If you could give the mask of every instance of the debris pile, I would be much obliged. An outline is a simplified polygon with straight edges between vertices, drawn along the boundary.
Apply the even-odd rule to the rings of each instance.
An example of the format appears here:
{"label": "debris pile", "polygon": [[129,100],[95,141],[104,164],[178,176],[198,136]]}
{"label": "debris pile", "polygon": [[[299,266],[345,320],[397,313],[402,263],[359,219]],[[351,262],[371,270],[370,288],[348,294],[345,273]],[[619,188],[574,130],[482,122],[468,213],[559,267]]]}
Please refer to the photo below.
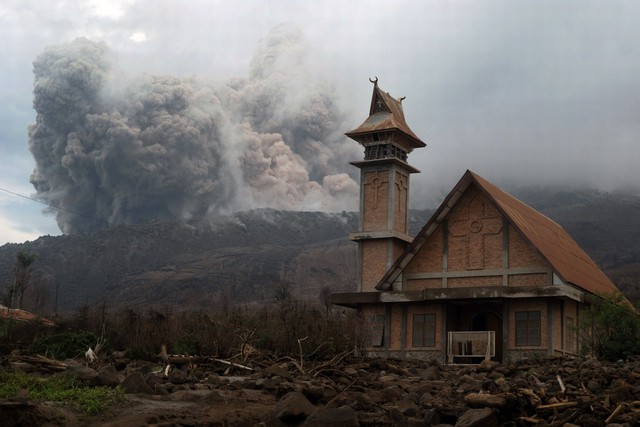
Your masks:
{"label": "debris pile", "polygon": [[[459,427],[503,425],[522,426],[640,426],[640,358],[612,363],[589,359],[585,360],[561,358],[526,360],[506,365],[488,361],[472,366],[446,366],[434,361],[425,362],[378,359],[358,359],[342,353],[329,361],[314,363],[288,358],[276,359],[261,357],[249,358],[238,364],[231,360],[197,357],[167,357],[168,365],[155,365],[118,358],[95,370],[95,374],[75,368],[72,361],[44,363],[42,359],[12,356],[8,364],[21,369],[30,366],[35,370],[60,371],[66,363],[65,370],[102,384],[113,386],[119,384],[138,404],[145,399],[154,400],[154,412],[137,411],[141,422],[151,423],[170,420],[174,425],[222,422],[226,425],[305,426],[337,425],[350,426],[408,425],[413,426],[446,425]],[[186,405],[182,413],[175,405],[178,400]],[[133,424],[131,419],[121,417],[119,421]],[[164,413],[162,402],[168,402]]]}

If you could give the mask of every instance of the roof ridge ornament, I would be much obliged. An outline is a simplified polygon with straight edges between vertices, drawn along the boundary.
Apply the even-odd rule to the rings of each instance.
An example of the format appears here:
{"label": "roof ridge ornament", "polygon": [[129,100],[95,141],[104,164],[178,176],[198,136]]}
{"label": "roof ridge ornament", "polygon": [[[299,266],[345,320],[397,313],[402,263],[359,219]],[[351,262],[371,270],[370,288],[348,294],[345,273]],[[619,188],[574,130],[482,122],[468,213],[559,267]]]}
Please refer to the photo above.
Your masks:
{"label": "roof ridge ornament", "polygon": [[370,82],[374,84],[374,86],[377,86],[378,81],[378,77],[376,76],[375,75],[375,80],[370,78],[369,79]]}
{"label": "roof ridge ornament", "polygon": [[406,99],[406,96],[401,96],[403,97],[398,98],[398,102],[402,103],[403,100]]}

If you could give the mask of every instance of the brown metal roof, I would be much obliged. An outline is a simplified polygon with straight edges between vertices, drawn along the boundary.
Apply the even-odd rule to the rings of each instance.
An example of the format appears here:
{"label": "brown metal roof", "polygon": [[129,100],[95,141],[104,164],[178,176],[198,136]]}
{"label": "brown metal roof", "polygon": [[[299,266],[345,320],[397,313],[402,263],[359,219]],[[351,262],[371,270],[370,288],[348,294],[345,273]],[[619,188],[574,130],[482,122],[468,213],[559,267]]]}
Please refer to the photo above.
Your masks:
{"label": "brown metal roof", "polygon": [[377,290],[388,290],[413,256],[422,246],[435,227],[446,215],[469,185],[474,184],[490,199],[513,227],[546,259],[561,279],[590,293],[602,296],[616,292],[620,292],[613,283],[560,225],[471,171],[467,171],[425,226],[385,275],[377,286]]}
{"label": "brown metal roof", "polygon": [[405,134],[413,144],[415,148],[427,146],[424,142],[414,134],[407,124],[404,115],[401,99],[395,99],[388,93],[381,90],[377,84],[377,79],[375,79],[369,117],[357,128],[346,133],[346,135],[353,138],[359,135],[373,132],[391,130],[396,130]]}

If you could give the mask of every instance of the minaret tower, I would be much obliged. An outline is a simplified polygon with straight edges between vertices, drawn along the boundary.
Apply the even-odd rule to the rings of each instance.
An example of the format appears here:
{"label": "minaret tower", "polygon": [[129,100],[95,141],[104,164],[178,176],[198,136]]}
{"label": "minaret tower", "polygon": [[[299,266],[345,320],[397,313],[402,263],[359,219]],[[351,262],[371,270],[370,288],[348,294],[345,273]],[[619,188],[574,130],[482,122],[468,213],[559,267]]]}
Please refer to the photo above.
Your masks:
{"label": "minaret tower", "polygon": [[412,239],[407,233],[409,197],[409,175],[420,171],[407,163],[408,154],[414,149],[427,146],[411,130],[405,121],[402,105],[403,98],[395,99],[379,88],[377,76],[375,80],[369,80],[374,84],[369,117],[357,128],[345,134],[365,148],[364,160],[350,163],[361,170],[360,185],[360,216],[359,231],[350,235],[350,239],[358,243],[358,254],[360,265],[357,289],[361,292],[375,291],[375,286]]}

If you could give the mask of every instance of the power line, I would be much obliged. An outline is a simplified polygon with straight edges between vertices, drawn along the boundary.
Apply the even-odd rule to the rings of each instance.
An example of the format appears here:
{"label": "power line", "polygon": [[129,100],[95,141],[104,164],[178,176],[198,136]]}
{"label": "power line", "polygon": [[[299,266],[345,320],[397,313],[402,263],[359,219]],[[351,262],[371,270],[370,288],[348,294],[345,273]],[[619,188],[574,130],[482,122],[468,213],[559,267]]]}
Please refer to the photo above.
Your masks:
{"label": "power line", "polygon": [[[57,206],[19,193],[0,187],[0,190],[19,197],[51,207],[51,208],[67,212],[72,214],[93,220],[105,224],[110,227],[113,226],[109,222],[81,213],[68,209]],[[183,243],[181,241],[163,236],[162,235],[158,237],[162,240],[168,241],[174,243]]]}
{"label": "power line", "polygon": [[[112,227],[114,225],[104,220],[100,219],[72,210],[60,207],[22,194],[0,187],[0,190],[19,197],[51,207],[51,208],[66,212],[89,219],[105,224],[109,227]],[[184,244],[185,242],[172,238],[162,235],[155,237],[158,239],[173,243],[180,244]]]}
{"label": "power line", "polygon": [[5,192],[25,199],[45,205],[51,208],[66,212],[89,219],[109,225],[111,225],[107,221],[93,217],[89,215],[78,212],[68,209],[57,206],[22,194],[0,187],[0,191],[4,191]]}

